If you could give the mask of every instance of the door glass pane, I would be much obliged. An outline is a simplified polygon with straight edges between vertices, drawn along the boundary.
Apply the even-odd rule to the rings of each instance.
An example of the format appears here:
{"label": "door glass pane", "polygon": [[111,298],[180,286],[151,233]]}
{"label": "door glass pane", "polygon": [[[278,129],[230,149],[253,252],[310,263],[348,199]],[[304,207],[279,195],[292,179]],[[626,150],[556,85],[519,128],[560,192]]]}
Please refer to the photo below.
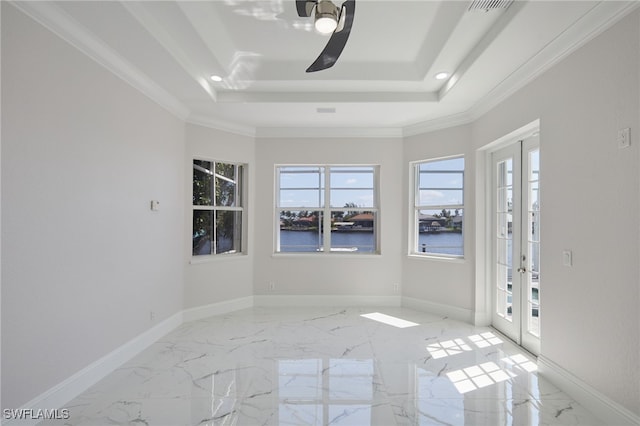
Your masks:
{"label": "door glass pane", "polygon": [[513,313],[512,307],[513,299],[512,279],[513,269],[513,257],[512,253],[513,247],[513,225],[512,204],[513,191],[512,184],[513,162],[511,158],[497,163],[496,212],[495,222],[496,226],[495,233],[496,245],[496,310],[497,314],[511,322]]}
{"label": "door glass pane", "polygon": [[527,229],[528,266],[526,275],[527,287],[526,291],[527,297],[527,329],[529,333],[539,337],[540,333],[540,218],[540,213],[539,198],[540,194],[539,181],[540,170],[539,169],[539,149],[528,152],[528,159],[527,157],[529,172],[527,178]]}

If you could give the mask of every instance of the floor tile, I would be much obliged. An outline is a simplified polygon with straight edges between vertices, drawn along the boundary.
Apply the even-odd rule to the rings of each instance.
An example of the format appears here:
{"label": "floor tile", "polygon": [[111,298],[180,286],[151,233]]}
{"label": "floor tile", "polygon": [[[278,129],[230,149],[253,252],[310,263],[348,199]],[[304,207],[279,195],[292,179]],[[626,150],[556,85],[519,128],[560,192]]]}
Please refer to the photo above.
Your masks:
{"label": "floor tile", "polygon": [[490,328],[478,327],[406,308],[254,308],[186,323],[158,341],[69,403],[70,419],[40,423],[56,425],[168,425],[383,425],[596,425],[600,423],[594,416],[550,383],[538,376],[535,359]]}

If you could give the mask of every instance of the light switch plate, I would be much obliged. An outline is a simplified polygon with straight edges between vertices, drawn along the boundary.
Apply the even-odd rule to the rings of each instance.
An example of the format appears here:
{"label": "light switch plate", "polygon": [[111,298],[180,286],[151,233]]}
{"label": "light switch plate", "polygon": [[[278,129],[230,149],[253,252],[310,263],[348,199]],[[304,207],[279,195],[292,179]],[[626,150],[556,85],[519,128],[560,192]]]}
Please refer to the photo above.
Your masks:
{"label": "light switch plate", "polygon": [[572,251],[570,250],[564,250],[563,253],[563,265],[569,267],[573,266],[572,265]]}
{"label": "light switch plate", "polygon": [[622,149],[630,146],[630,128],[624,128],[626,129],[622,129],[618,130],[618,134],[617,138],[618,144],[618,148]]}

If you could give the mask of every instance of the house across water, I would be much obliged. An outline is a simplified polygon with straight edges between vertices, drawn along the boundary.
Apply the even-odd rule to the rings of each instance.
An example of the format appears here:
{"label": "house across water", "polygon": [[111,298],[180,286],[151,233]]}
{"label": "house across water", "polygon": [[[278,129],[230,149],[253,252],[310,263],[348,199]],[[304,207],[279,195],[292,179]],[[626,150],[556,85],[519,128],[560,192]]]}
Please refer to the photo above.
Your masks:
{"label": "house across water", "polygon": [[351,217],[347,221],[339,222],[335,222],[333,225],[333,230],[340,232],[373,232],[374,228],[374,217],[373,213],[362,213]]}

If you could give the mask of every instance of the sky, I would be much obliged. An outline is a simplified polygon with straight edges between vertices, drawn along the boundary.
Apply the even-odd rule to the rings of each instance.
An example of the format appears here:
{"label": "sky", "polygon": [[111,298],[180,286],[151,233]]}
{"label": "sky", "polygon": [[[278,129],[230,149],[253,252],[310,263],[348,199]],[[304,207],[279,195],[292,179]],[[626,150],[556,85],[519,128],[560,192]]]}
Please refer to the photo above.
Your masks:
{"label": "sky", "polygon": [[[280,190],[279,207],[288,208],[318,208],[324,206],[324,191],[325,167],[313,167],[280,167]],[[348,203],[354,203],[359,206],[371,208],[375,207],[375,199],[374,180],[375,166],[358,167],[341,166],[339,167],[330,167],[330,203],[332,207],[343,207]]]}
{"label": "sky", "polygon": [[[375,207],[375,192],[374,188],[375,166],[344,166],[332,167],[310,166],[287,166],[279,168],[280,183],[279,208],[319,208],[324,206],[324,182],[326,169],[330,170],[330,207],[343,207],[350,202],[362,207]],[[445,208],[452,210],[463,205],[464,163],[464,157],[457,157],[420,163],[418,202],[420,206],[440,209]],[[539,170],[539,150],[529,156],[531,170]],[[537,179],[537,173],[533,173],[530,179]]]}

